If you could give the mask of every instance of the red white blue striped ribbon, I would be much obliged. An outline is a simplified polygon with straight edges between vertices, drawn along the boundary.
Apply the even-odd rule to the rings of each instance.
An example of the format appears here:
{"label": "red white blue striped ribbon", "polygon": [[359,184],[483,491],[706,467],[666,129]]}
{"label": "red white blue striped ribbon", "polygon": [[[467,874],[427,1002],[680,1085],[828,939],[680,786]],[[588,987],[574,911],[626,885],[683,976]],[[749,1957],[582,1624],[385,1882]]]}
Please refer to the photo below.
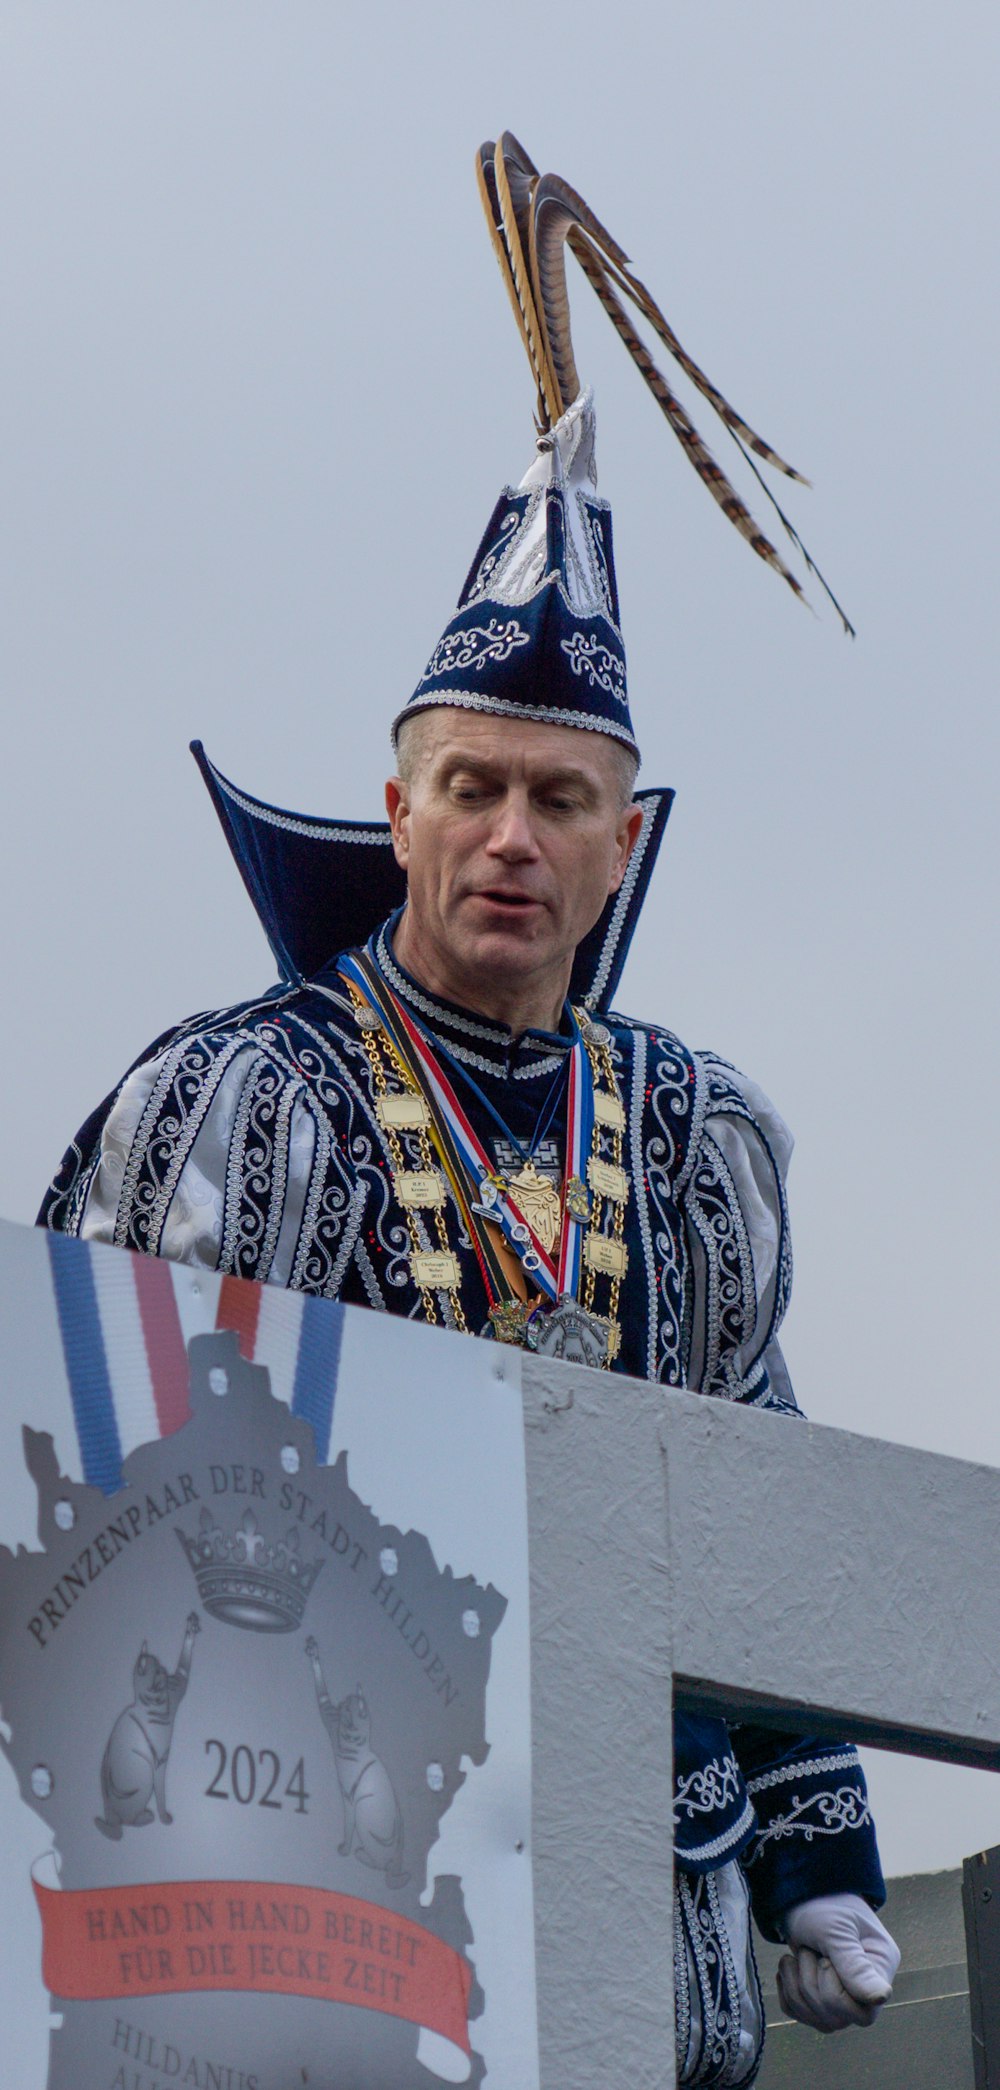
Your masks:
{"label": "red white blue striped ribbon", "polygon": [[[576,1297],[581,1265],[584,1228],[567,1216],[564,1185],[558,1262],[547,1252],[509,1190],[500,1186],[494,1165],[478,1137],[425,1032],[383,980],[382,990],[403,1033],[433,1107],[447,1126],[453,1144],[462,1157],[476,1196],[481,1197],[486,1184],[494,1186],[488,1209],[489,1218],[499,1226],[512,1251],[517,1255],[531,1280],[552,1303],[567,1293]],[[585,1157],[589,1154],[593,1127],[593,1075],[578,1024],[573,1015],[574,1034],[568,1079],[566,1178],[584,1177]],[[341,971],[349,975],[366,1000],[370,999],[370,984],[349,953],[337,960]]]}
{"label": "red white blue striped ribbon", "polygon": [[51,1271],[65,1363],[85,1480],[111,1494],[120,1484],[122,1460],[139,1444],[174,1433],[190,1417],[187,1336],[214,1328],[235,1330],[244,1356],[269,1369],[272,1392],[313,1427],[318,1460],[328,1457],[343,1323],[343,1307],[329,1301],[54,1234],[47,1236]]}
{"label": "red white blue striped ribbon", "polygon": [[[569,1067],[567,1106],[567,1137],[565,1167],[565,1184],[574,1179],[586,1186],[586,1166],[592,1147],[594,1119],[594,1086],[592,1068],[581,1037],[578,1023],[574,1014],[575,1039]],[[577,1297],[586,1225],[572,1220],[566,1209],[566,1192],[564,1183],[563,1212],[558,1289],[559,1295]]]}

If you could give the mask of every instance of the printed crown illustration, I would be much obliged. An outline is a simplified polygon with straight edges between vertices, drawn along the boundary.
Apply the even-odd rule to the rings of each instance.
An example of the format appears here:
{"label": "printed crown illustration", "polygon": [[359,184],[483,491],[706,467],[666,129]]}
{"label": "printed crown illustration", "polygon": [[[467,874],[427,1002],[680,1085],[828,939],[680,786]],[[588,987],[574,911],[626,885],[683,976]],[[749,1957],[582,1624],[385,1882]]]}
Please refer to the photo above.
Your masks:
{"label": "printed crown illustration", "polygon": [[294,1631],[301,1625],[308,1598],[324,1563],[322,1558],[309,1562],[301,1557],[298,1529],[293,1527],[283,1540],[273,1543],[261,1536],[254,1513],[248,1508],[235,1532],[228,1532],[203,1508],[197,1536],[189,1536],[178,1528],[177,1535],[193,1572],[202,1606],[211,1616],[245,1629],[265,1632]]}

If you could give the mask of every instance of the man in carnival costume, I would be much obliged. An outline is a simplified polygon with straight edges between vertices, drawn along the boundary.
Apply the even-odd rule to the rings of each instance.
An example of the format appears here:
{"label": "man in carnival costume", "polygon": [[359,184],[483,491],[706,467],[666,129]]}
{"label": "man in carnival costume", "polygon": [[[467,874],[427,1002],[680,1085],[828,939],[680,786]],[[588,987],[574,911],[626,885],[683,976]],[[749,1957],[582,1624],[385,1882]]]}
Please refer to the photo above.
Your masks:
{"label": "man in carnival costume", "polygon": [[[398,774],[387,784],[388,829],[302,820],[243,796],[196,751],[284,979],[260,999],[188,1022],[157,1043],[82,1130],[44,1204],[44,1223],[70,1233],[396,1313],[761,1408],[797,1413],[777,1340],[791,1279],[784,1187],[790,1135],[759,1088],[713,1054],[693,1053],[668,1031],[608,1013],[672,795],[633,790],[639,756],[629,711],[608,506],[596,497],[593,406],[577,379],[568,324],[564,248],[571,247],[704,481],[757,552],[799,589],[718,468],[634,331],[621,297],[631,298],[740,443],[793,477],[687,357],[621,251],[571,189],[536,170],[510,134],[480,154],[480,191],[538,390],[538,454],[520,485],[501,493],[454,614],[393,730]],[[885,1894],[862,1772],[851,1744],[679,1715],[675,1727],[677,2066],[683,2084],[750,2084],[758,2068],[764,2030],[747,1907],[766,1936],[789,1943],[779,1979],[785,2010],[821,2030],[871,2022],[889,1993],[899,1954],[874,1912]]]}

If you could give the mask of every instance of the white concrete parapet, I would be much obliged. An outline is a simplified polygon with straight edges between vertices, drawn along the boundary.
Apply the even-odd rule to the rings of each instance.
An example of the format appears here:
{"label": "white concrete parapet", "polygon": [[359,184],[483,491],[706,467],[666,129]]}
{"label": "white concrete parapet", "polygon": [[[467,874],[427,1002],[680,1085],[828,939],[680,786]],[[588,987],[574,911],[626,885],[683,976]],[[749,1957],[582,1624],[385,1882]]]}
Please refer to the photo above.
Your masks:
{"label": "white concrete parapet", "polygon": [[673,1691],[685,1703],[759,1718],[769,1708],[783,1727],[840,1730],[860,1740],[981,1767],[1000,1768],[1000,1472],[835,1430],[529,1357],[523,1370],[532,1580],[535,1892],[543,2090],[662,2090],[672,2079],[672,1921],[670,1716]]}

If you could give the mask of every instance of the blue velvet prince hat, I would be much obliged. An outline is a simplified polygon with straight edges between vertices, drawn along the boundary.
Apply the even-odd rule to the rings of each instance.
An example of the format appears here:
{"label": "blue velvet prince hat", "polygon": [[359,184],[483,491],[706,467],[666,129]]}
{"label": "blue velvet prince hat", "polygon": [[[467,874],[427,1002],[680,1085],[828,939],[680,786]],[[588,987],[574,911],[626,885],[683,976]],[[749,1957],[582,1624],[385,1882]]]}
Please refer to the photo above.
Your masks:
{"label": "blue velvet prince hat", "polygon": [[538,437],[538,455],[517,488],[507,487],[498,499],[457,605],[409,701],[394,721],[393,741],[403,721],[428,708],[444,706],[593,730],[616,738],[639,755],[629,710],[613,551],[610,507],[597,498],[592,394],[582,392],[550,430]]}
{"label": "blue velvet prince hat", "polygon": [[[503,490],[452,615],[410,699],[393,723],[393,743],[403,722],[423,710],[444,706],[565,725],[609,735],[639,754],[629,711],[609,508],[597,495],[593,400],[580,386],[571,339],[565,256],[567,246],[578,261],[704,483],[751,547],[801,595],[801,588],[721,470],[656,366],[621,302],[627,296],[737,440],[790,478],[801,477],[739,417],[684,350],[620,248],[576,192],[557,176],[541,175],[510,132],[480,148],[478,174],[482,202],[537,389],[538,454],[519,486]],[[777,509],[795,544],[800,540]]]}

